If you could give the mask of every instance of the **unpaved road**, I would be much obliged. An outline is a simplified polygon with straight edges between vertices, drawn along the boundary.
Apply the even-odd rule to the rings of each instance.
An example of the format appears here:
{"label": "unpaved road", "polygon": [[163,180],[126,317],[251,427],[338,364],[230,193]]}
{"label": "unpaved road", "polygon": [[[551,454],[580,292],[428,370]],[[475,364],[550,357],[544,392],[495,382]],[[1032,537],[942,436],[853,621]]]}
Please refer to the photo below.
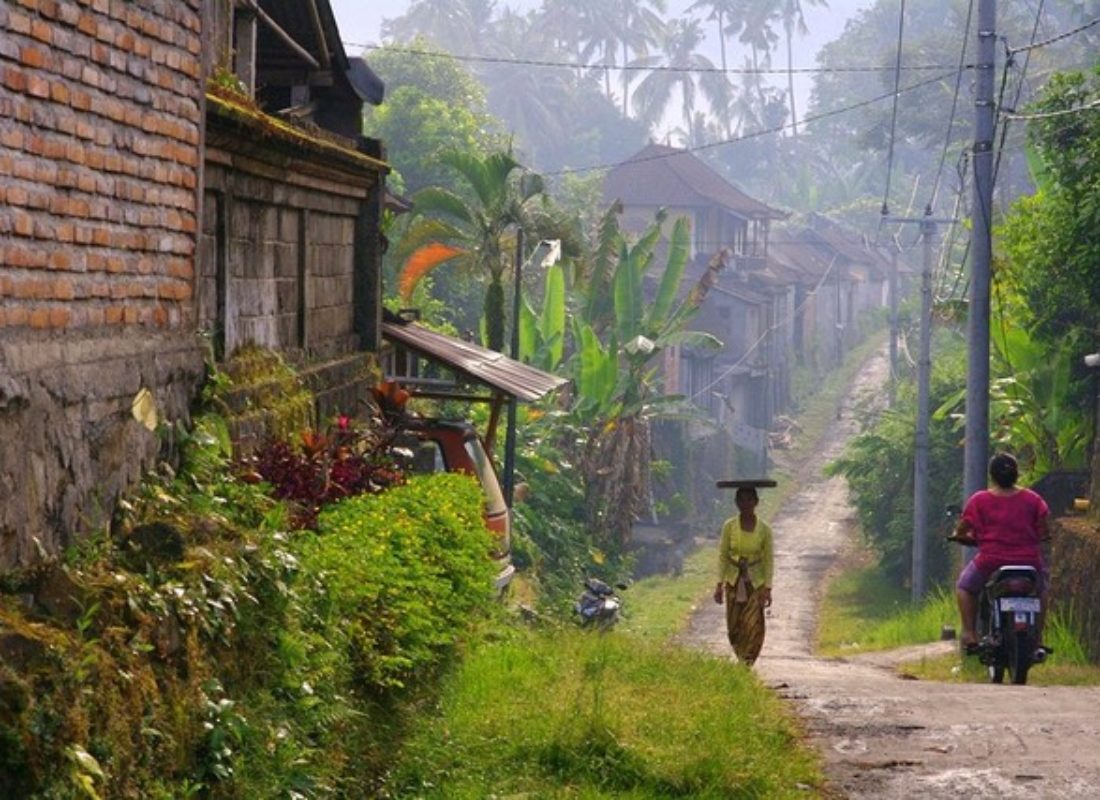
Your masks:
{"label": "unpaved road", "polygon": [[[756,668],[762,680],[792,704],[825,761],[831,792],[841,797],[898,800],[913,798],[1062,798],[1080,800],[1100,798],[1100,688],[952,684],[902,679],[892,667],[905,658],[919,658],[919,651],[839,659],[819,659],[812,654],[817,604],[825,575],[855,534],[855,521],[843,478],[824,479],[821,469],[856,431],[867,398],[881,395],[886,371],[885,359],[878,355],[865,365],[822,444],[820,458],[799,469],[801,487],[772,521],[776,542],[776,576],[766,642]],[[721,606],[702,601],[685,636],[689,645],[730,657]],[[925,651],[948,652],[951,645],[937,642]]]}

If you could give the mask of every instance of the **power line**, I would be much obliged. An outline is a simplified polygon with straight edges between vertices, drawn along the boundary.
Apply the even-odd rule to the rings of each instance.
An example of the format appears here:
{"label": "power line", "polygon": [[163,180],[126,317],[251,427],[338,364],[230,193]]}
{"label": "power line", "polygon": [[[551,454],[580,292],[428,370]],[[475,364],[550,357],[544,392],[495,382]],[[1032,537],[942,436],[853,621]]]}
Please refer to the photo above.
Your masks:
{"label": "power line", "polygon": [[1098,17],[1073,29],[1043,41],[1016,48],[1010,48],[1008,52],[1010,56],[1015,54],[1045,47],[1075,35],[1099,24],[1100,24],[1100,17]]}
{"label": "power line", "polygon": [[974,5],[974,0],[970,0],[968,7],[967,15],[959,61],[959,71],[957,75],[950,114],[947,126],[944,143],[935,178],[933,184],[929,206],[934,207],[937,201],[940,182],[945,164],[947,153],[950,145],[960,92],[962,76],[962,69],[965,59],[970,32]]}
{"label": "power line", "polygon": [[[345,47],[379,50],[417,56],[448,59],[466,62],[568,69],[573,70],[593,70],[639,72],[665,72],[670,73],[760,75],[875,73],[893,71],[896,67],[886,66],[812,67],[800,68],[756,68],[686,67],[598,64],[582,64],[573,62],[474,55],[461,55],[416,48],[409,48],[385,44],[366,44],[344,41]],[[906,72],[941,70],[953,69],[947,65],[928,64],[903,67]]]}
{"label": "power line", "polygon": [[1044,119],[1076,114],[1100,108],[1100,99],[1096,99],[1091,102],[1084,105],[1071,108],[1048,112],[1026,113],[1000,112],[1005,119],[1012,120],[1031,120]]}
{"label": "power line", "polygon": [[882,198],[882,213],[884,217],[890,213],[890,181],[894,173],[894,143],[898,126],[898,88],[901,84],[901,48],[905,35],[905,0],[901,0],[901,9],[898,13],[898,46],[897,53],[894,58],[894,108],[890,115],[890,151],[886,158],[886,191]]}
{"label": "power line", "polygon": [[[632,160],[628,163],[634,164],[663,159],[675,154],[698,152],[782,132],[794,126],[794,122],[785,124],[709,143],[676,150],[669,154],[658,154]],[[797,124],[804,124],[829,118],[872,105],[880,101],[894,96],[894,92],[888,92],[865,100],[825,112],[805,117]],[[583,173],[615,167],[623,162],[614,162],[542,173],[546,177]],[[941,81],[955,74],[955,69],[901,88],[898,93],[907,93]]]}

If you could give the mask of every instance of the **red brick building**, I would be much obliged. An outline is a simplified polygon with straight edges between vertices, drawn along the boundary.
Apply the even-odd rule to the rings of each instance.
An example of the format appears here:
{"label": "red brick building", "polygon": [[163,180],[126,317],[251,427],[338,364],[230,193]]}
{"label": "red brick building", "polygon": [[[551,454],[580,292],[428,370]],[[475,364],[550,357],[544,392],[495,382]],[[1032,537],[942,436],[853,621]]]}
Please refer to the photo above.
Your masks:
{"label": "red brick building", "polygon": [[[158,458],[159,438],[131,415],[131,402],[143,389],[153,394],[160,420],[187,420],[208,348],[199,327],[228,348],[251,340],[290,350],[303,361],[314,359],[346,377],[346,360],[378,340],[378,220],[385,170],[379,145],[351,138],[346,144],[265,123],[270,104],[298,108],[305,121],[354,137],[364,95],[381,91],[362,64],[345,56],[326,0],[242,2],[238,0],[6,0],[0,7],[0,567],[34,561],[40,552],[57,553],[82,532],[104,525],[118,498]],[[248,66],[248,77],[284,75],[286,94],[257,100],[243,117],[206,91],[206,78],[218,66],[231,72]],[[309,25],[294,27],[300,14],[308,14]],[[206,144],[208,129],[217,137],[211,149]]]}

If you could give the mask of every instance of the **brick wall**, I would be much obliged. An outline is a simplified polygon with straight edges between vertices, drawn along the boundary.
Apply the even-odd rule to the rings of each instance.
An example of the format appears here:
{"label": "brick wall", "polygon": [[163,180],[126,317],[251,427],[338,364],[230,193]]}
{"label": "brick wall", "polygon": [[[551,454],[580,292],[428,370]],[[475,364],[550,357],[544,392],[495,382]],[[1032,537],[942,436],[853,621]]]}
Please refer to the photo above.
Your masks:
{"label": "brick wall", "polygon": [[118,325],[177,329],[191,322],[191,296],[202,105],[200,0],[7,0],[0,8],[0,233],[2,261],[0,328],[79,329]]}
{"label": "brick wall", "polygon": [[181,417],[201,372],[201,353],[190,333],[194,326],[193,289],[203,104],[201,0],[5,0],[0,6],[0,566],[33,561],[35,537],[47,551],[57,551],[79,532],[103,523],[119,491],[156,457],[157,439],[128,416],[130,400],[140,387],[153,391],[164,414]]}

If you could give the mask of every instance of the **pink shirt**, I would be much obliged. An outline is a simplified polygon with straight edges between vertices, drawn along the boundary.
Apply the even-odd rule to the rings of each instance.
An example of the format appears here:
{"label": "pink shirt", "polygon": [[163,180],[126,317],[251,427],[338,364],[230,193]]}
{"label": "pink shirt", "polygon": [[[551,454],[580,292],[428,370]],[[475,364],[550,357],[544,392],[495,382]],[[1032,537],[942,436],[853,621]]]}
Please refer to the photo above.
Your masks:
{"label": "pink shirt", "polygon": [[971,495],[961,518],[972,525],[979,550],[977,559],[981,565],[998,566],[1008,564],[1040,565],[1042,561],[1040,542],[1039,522],[1050,514],[1047,504],[1039,495],[1029,489],[1022,489],[1011,495],[997,495],[988,490],[982,490]]}

